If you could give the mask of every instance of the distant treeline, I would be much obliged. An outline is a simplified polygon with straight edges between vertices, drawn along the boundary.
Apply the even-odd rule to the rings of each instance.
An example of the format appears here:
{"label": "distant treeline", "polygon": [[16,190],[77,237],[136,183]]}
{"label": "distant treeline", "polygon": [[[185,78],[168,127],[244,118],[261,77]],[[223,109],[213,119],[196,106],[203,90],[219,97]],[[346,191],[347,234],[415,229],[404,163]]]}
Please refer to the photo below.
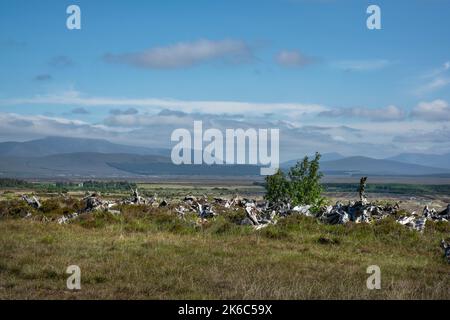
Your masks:
{"label": "distant treeline", "polygon": [[33,186],[33,184],[23,180],[6,178],[0,178],[0,187],[3,188],[29,188]]}
{"label": "distant treeline", "polygon": [[[378,184],[367,184],[365,189],[367,193],[381,193],[402,194],[409,195],[432,194],[450,194],[450,184],[431,185],[425,184],[408,184],[394,183]],[[359,188],[359,183],[323,183],[324,191],[327,192],[353,192],[357,193]],[[265,182],[254,182],[253,185],[265,187]]]}
{"label": "distant treeline", "polygon": [[[403,194],[417,195],[422,194],[450,194],[450,185],[437,185],[415,184],[385,183],[387,184],[367,184],[366,189],[367,193],[380,193]],[[344,183],[326,183],[323,184],[325,192],[357,192],[360,184]]]}
{"label": "distant treeline", "polygon": [[30,182],[18,179],[2,178],[0,180],[0,188],[5,189],[5,188],[24,189],[31,189],[50,192],[78,191],[99,191],[104,192],[117,190],[119,191],[130,190],[130,188],[136,188],[136,184],[124,181],[92,181],[92,180],[80,182],[47,182],[49,183],[41,182]]}
{"label": "distant treeline", "polygon": [[[124,181],[95,181],[91,180],[80,182],[31,182],[18,179],[4,178],[0,178],[0,189],[31,189],[40,191],[51,192],[84,191],[97,191],[101,192],[116,191],[126,191],[137,187],[136,183]],[[374,183],[366,185],[366,192],[371,193],[384,193],[412,195],[429,194],[450,194],[450,184],[444,185],[408,184],[393,183],[379,184]],[[324,192],[357,192],[359,187],[358,183],[323,183]],[[264,183],[256,182],[253,184],[264,187]]]}

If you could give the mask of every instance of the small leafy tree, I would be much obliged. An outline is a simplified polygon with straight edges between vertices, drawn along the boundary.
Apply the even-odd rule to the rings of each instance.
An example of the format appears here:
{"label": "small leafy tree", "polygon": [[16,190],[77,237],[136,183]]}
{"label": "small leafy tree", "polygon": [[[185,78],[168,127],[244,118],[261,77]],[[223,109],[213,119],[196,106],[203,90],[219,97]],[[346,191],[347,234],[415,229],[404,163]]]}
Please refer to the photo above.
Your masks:
{"label": "small leafy tree", "polygon": [[266,176],[265,181],[266,179],[266,192],[265,199],[271,202],[283,202],[289,199],[289,184],[284,173],[281,169],[278,169],[276,173],[270,176]]}
{"label": "small leafy tree", "polygon": [[311,162],[306,155],[303,160],[298,162],[295,166],[290,169],[289,173],[290,183],[289,194],[293,205],[303,205],[308,204],[316,206],[321,205],[324,200],[321,196],[323,189],[320,183],[320,179],[322,178],[323,174],[319,171],[320,165],[319,163],[321,155],[317,152]]}
{"label": "small leafy tree", "polygon": [[323,174],[319,171],[320,167],[319,163],[321,155],[316,152],[314,159],[311,160],[306,156],[293,167],[289,169],[288,177],[279,169],[274,175],[266,177],[266,199],[272,202],[281,202],[290,201],[292,205],[304,205],[308,204],[316,207],[322,205],[325,199],[321,196],[323,189],[320,183]]}

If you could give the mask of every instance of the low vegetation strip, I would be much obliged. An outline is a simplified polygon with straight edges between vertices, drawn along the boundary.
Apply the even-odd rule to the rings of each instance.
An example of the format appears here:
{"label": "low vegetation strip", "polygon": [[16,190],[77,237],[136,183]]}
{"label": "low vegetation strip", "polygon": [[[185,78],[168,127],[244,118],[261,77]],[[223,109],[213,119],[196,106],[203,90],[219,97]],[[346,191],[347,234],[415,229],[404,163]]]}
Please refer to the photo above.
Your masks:
{"label": "low vegetation strip", "polygon": [[[170,189],[159,187],[162,183],[135,183],[123,181],[95,181],[89,180],[77,182],[61,182],[31,182],[19,179],[0,178],[0,190],[20,190],[27,189],[36,191],[55,192],[86,191],[90,191],[95,190],[101,192],[108,192],[127,191],[138,186],[144,189],[151,188],[166,194]],[[434,184],[430,183],[426,184],[412,183],[372,183],[367,186],[367,192],[374,194],[410,195],[411,196],[427,194],[434,195],[450,195],[450,184]],[[353,192],[358,189],[358,183],[322,183],[324,193]],[[216,181],[217,186],[215,187],[216,191],[223,191],[222,194],[235,190],[236,186],[224,187],[222,182]],[[265,183],[259,182],[254,182],[253,193],[257,192],[263,194]],[[174,183],[172,187],[172,192],[178,191]],[[198,187],[200,191],[205,188]]]}
{"label": "low vegetation strip", "polygon": [[[395,194],[411,195],[412,196],[416,195],[431,194],[438,194],[442,195],[446,194],[450,194],[450,185],[448,184],[435,185],[431,184],[427,185],[423,184],[411,184],[389,183],[384,184],[372,184],[368,185],[366,191],[372,193]],[[358,184],[352,183],[324,183],[324,192],[352,192],[358,188]]]}
{"label": "low vegetation strip", "polygon": [[[161,208],[146,209],[142,206],[129,206],[120,217],[99,212],[90,214],[68,225],[46,224],[29,220],[7,219],[0,220],[0,298],[40,298],[147,299],[350,299],[450,299],[449,265],[443,260],[439,240],[449,233],[448,225],[441,223],[431,225],[422,233],[412,231],[389,219],[370,225],[361,224],[325,225],[310,217],[290,216],[275,225],[256,231],[249,227],[238,226],[233,222],[234,216],[220,216],[199,226],[183,220],[174,220],[168,212]],[[81,290],[73,292],[66,289],[66,267],[73,264],[79,265],[82,271]],[[381,290],[368,290],[366,286],[366,270],[369,265],[380,265],[383,284]]]}

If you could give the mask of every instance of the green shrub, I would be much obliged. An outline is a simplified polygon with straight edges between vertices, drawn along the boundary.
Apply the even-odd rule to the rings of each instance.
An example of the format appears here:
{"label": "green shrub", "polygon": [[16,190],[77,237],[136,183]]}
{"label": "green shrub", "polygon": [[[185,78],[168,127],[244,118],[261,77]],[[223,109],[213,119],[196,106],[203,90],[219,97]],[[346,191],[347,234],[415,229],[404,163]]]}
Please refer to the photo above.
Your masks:
{"label": "green shrub", "polygon": [[56,198],[48,198],[50,199],[43,200],[41,204],[42,204],[41,208],[39,210],[44,213],[52,213],[61,209],[60,199]]}
{"label": "green shrub", "polygon": [[238,209],[240,210],[227,210],[222,214],[226,219],[232,223],[236,224],[240,224],[242,220],[246,217],[246,214],[244,210],[240,208]]}
{"label": "green shrub", "polygon": [[276,203],[289,201],[293,205],[304,205],[309,204],[318,207],[324,204],[324,199],[321,195],[323,190],[320,180],[323,175],[319,170],[320,166],[319,162],[321,155],[316,152],[314,159],[310,160],[306,155],[302,161],[298,161],[296,165],[289,170],[288,177],[279,169],[274,175],[266,177],[266,181],[265,185],[266,191],[265,199]]}
{"label": "green shrub", "polygon": [[79,212],[85,208],[85,202],[74,198],[54,197],[56,198],[51,198],[41,201],[42,206],[38,211],[38,213],[42,214],[48,217],[52,217],[54,218],[69,214],[76,212]]}
{"label": "green shrub", "polygon": [[289,181],[287,180],[285,175],[281,169],[277,169],[279,170],[273,175],[266,177],[266,192],[265,199],[271,202],[282,202],[289,201]]}
{"label": "green shrub", "polygon": [[21,218],[25,217],[28,213],[32,213],[33,214],[35,213],[35,209],[30,206],[23,201],[21,200],[15,200],[17,199],[13,200],[0,201],[0,217]]}
{"label": "green shrub", "polygon": [[306,155],[302,162],[299,161],[294,167],[290,169],[289,174],[290,182],[288,191],[293,205],[303,205],[308,204],[316,206],[322,206],[324,199],[321,195],[323,189],[320,184],[320,180],[323,175],[319,170],[320,166],[319,162],[321,155],[316,152],[314,159],[310,161]]}

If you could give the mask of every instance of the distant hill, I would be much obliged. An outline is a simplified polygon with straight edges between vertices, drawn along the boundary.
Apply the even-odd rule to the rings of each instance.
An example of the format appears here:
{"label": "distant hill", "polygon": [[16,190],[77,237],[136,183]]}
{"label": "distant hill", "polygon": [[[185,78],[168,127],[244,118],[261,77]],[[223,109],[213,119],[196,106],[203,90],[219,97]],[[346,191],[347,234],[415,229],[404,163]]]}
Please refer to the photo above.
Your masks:
{"label": "distant hill", "polygon": [[354,156],[332,161],[325,161],[321,162],[321,170],[326,174],[355,174],[360,175],[367,174],[365,175],[406,176],[421,176],[425,175],[448,174],[450,169],[430,167],[421,165],[404,163],[392,160],[376,159],[359,156]]}
{"label": "distant hill", "polygon": [[415,164],[450,169],[450,153],[440,155],[434,154],[407,153],[403,153],[393,157],[387,158],[387,160],[391,160],[398,161],[406,163]]}
{"label": "distant hill", "polygon": [[[170,149],[145,148],[112,143],[106,140],[55,137],[41,139],[24,142],[8,142],[0,143],[0,177],[24,177],[35,178],[72,177],[123,178],[149,175],[154,176],[174,175],[185,176],[207,175],[216,176],[259,176],[259,166],[253,165],[174,165],[170,158]],[[328,175],[366,175],[389,176],[450,176],[450,155],[442,155],[402,154],[391,159],[375,159],[361,156],[345,157],[338,153],[324,153],[321,159],[321,171]],[[281,168],[287,169],[295,164],[297,160],[291,160],[281,164]]]}
{"label": "distant hill", "polygon": [[140,162],[111,163],[109,164],[113,167],[129,173],[143,175],[169,175],[190,176],[195,175],[226,176],[256,176],[260,174],[260,167],[255,165],[208,165],[204,164],[198,165],[175,165],[171,163],[155,163],[138,161]]}
{"label": "distant hill", "polygon": [[37,178],[75,178],[80,177],[103,178],[123,178],[147,175],[161,176],[168,175],[185,175],[238,176],[255,175],[259,175],[259,167],[250,165],[234,165],[230,166],[222,165],[174,165],[169,157],[153,155],[115,154],[97,153],[70,153],[39,157],[0,157],[0,177]]}
{"label": "distant hill", "polygon": [[[330,153],[325,153],[321,155],[321,162],[328,161],[339,160],[345,158],[342,154],[334,152]],[[281,163],[280,167],[281,166],[283,168],[289,168],[293,166],[297,163],[298,160],[303,160],[301,159],[293,159],[295,160],[291,160]],[[313,156],[308,156],[311,157],[315,157]]]}
{"label": "distant hill", "polygon": [[[62,154],[39,157],[0,157],[0,176],[15,177],[31,177],[35,178],[44,177],[107,177],[132,176],[132,174],[116,169],[107,163],[111,162],[132,161],[132,159],[141,155],[121,154],[87,153],[74,153],[72,154]],[[157,158],[160,156],[152,156]]]}
{"label": "distant hill", "polygon": [[39,157],[58,154],[87,152],[100,153],[121,153],[147,155],[161,155],[170,156],[170,150],[161,148],[147,148],[123,145],[112,143],[106,140],[98,139],[69,138],[63,137],[48,137],[41,139],[22,142],[6,142],[0,143],[0,156],[17,157]]}

